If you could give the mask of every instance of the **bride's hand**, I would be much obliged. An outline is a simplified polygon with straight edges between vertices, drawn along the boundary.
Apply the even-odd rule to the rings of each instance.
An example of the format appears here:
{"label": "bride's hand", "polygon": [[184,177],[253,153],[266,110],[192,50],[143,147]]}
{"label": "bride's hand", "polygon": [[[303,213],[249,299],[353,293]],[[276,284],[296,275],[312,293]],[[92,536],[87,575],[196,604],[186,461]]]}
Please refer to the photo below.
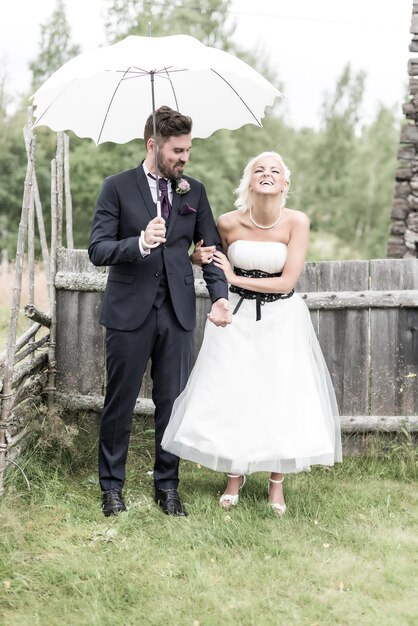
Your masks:
{"label": "bride's hand", "polygon": [[228,283],[232,284],[235,275],[228,259],[222,252],[216,250],[213,256],[213,265],[223,270],[225,276]]}

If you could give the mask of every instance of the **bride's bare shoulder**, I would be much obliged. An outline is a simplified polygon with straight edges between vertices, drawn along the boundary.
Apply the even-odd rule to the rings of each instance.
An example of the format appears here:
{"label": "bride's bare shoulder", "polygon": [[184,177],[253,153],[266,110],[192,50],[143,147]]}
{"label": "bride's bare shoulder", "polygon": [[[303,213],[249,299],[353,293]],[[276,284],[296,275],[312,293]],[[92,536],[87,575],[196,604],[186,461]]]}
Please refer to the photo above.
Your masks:
{"label": "bride's bare shoulder", "polygon": [[243,214],[242,210],[235,210],[222,214],[219,218],[217,223],[218,227],[225,230],[229,230],[235,226],[241,223],[242,218]]}
{"label": "bride's bare shoulder", "polygon": [[286,211],[288,218],[293,225],[298,226],[296,225],[302,226],[309,227],[310,222],[309,218],[307,214],[299,210],[291,209],[286,208]]}

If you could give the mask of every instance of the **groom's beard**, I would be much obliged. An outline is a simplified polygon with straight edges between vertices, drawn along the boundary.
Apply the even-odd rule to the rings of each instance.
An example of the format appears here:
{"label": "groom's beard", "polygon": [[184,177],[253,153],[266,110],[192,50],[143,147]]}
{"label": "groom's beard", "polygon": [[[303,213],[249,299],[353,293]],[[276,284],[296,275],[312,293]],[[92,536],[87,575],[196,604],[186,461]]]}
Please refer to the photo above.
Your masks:
{"label": "groom's beard", "polygon": [[169,164],[162,154],[160,152],[158,155],[158,169],[161,175],[165,178],[171,180],[179,180],[182,176],[185,164],[184,162],[180,160],[173,165]]}

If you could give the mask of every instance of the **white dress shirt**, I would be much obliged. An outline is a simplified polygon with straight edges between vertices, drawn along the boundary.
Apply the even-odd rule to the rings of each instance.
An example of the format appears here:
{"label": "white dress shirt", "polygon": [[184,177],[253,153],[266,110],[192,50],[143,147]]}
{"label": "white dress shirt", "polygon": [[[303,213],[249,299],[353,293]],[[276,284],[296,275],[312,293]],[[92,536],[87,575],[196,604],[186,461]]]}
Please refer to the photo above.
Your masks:
{"label": "white dress shirt", "polygon": [[[142,165],[147,179],[153,200],[156,204],[157,200],[157,196],[156,179],[154,175],[150,171],[147,167],[144,160]],[[142,257],[149,255],[151,253],[151,249],[144,249],[140,237],[139,240],[139,247]],[[173,201],[173,191],[172,187],[171,180],[167,179],[168,195],[169,198],[171,205]],[[148,174],[152,174],[149,177]]]}

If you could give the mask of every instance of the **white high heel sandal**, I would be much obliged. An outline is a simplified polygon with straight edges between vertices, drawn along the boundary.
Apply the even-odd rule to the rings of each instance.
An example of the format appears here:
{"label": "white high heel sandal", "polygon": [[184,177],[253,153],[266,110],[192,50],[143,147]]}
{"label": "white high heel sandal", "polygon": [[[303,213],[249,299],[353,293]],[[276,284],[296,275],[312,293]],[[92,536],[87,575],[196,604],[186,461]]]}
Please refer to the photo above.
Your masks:
{"label": "white high heel sandal", "polygon": [[[235,495],[225,493],[220,497],[219,502],[222,508],[228,508],[231,506],[236,506],[239,500],[239,493]],[[227,478],[237,478],[241,476],[243,479],[240,487],[239,488],[239,492],[244,486],[246,481],[246,477],[242,474],[237,475],[227,474]]]}
{"label": "white high heel sandal", "polygon": [[[274,503],[269,503],[273,511],[279,515],[283,515],[285,513],[286,509],[286,505],[284,504],[275,503],[273,502]],[[274,484],[282,484],[284,480],[284,476],[281,480],[274,480],[270,478],[269,477],[268,494],[269,496],[270,488],[270,482]]]}

